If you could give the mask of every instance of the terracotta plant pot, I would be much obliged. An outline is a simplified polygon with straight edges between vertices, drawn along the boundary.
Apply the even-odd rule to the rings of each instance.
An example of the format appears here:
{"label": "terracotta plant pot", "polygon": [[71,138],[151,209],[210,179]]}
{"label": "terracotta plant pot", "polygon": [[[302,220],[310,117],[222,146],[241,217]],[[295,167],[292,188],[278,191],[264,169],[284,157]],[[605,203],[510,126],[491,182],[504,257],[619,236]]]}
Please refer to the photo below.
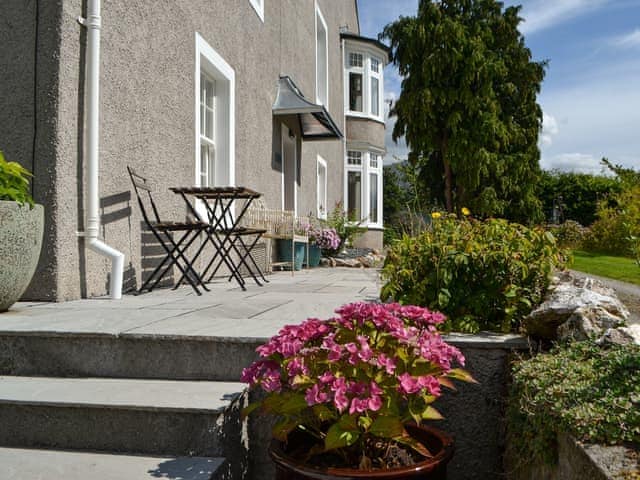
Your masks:
{"label": "terracotta plant pot", "polygon": [[320,469],[306,465],[288,455],[282,442],[274,440],[270,446],[269,453],[276,465],[276,480],[352,480],[361,479],[394,480],[410,479],[415,480],[445,480],[447,464],[451,458],[454,450],[452,437],[445,433],[435,428],[423,426],[419,427],[408,425],[407,430],[413,437],[421,442],[433,453],[434,457],[409,467],[405,467],[383,470],[364,471],[355,469],[335,468]]}

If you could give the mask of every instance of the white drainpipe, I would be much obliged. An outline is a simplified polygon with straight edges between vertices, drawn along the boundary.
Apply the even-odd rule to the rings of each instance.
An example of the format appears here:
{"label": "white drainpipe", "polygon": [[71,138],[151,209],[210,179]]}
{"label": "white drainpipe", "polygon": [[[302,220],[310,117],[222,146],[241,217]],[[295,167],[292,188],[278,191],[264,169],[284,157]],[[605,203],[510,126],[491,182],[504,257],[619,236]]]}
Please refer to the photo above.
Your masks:
{"label": "white drainpipe", "polygon": [[99,203],[99,112],[100,52],[100,31],[101,27],[100,0],[87,0],[87,18],[79,18],[79,22],[87,28],[87,78],[86,89],[87,107],[86,136],[87,146],[86,150],[87,164],[87,204],[85,228],[85,242],[87,248],[110,259],[112,263],[112,268],[110,282],[110,295],[112,299],[121,299],[122,295],[123,272],[125,255],[109,246],[99,239],[100,222]]}

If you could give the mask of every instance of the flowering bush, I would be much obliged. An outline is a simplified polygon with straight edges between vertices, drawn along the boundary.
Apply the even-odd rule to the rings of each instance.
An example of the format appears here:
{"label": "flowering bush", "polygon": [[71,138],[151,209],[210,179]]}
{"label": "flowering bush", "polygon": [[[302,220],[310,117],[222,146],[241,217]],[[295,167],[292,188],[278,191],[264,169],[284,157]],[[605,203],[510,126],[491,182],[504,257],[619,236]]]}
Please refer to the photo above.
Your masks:
{"label": "flowering bush", "polygon": [[539,228],[529,228],[500,219],[487,219],[482,221],[434,212],[430,229],[416,237],[404,237],[395,243],[388,253],[382,273],[385,283],[380,294],[382,300],[392,299],[403,304],[421,305],[441,311],[449,317],[445,329],[473,333],[482,330],[505,332],[517,330],[520,326],[520,320],[541,302],[550,283],[553,270],[563,265],[564,257],[552,234]]}
{"label": "flowering bush", "polygon": [[475,381],[466,371],[454,367],[454,362],[464,366],[464,357],[458,349],[447,344],[436,331],[436,326],[446,320],[443,314],[419,307],[389,304],[352,303],[336,310],[338,316],[329,320],[309,319],[299,325],[286,326],[257,351],[262,358],[243,371],[242,381],[268,392],[264,399],[249,406],[246,415],[258,408],[281,417],[273,432],[275,438],[284,441],[296,428],[314,437],[316,443],[309,453],[309,457],[336,451],[347,467],[359,466],[364,469],[386,467],[379,452],[390,445],[405,447],[425,457],[431,456],[425,447],[408,435],[405,426],[408,422],[443,418],[431,405],[441,395],[443,386],[453,389],[452,378],[467,381]]}
{"label": "flowering bush", "polygon": [[309,227],[308,233],[311,243],[316,245],[323,250],[337,250],[340,245],[341,241],[340,237],[334,228],[319,228]]}

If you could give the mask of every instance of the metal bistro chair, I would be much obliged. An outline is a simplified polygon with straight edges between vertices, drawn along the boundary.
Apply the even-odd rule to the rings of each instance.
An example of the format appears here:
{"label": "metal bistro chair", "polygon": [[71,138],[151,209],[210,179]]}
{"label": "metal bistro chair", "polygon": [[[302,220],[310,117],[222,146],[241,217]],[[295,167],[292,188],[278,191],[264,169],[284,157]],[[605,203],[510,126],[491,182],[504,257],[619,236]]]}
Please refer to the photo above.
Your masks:
{"label": "metal bistro chair", "polygon": [[[137,173],[128,165],[127,169],[133,185],[141,212],[145,222],[166,253],[165,257],[139,289],[138,294],[146,289],[150,292],[166,274],[172,266],[176,266],[197,294],[201,295],[198,285],[206,291],[210,291],[192,266],[197,259],[198,253],[190,261],[185,253],[199,235],[207,230],[208,225],[201,222],[173,222],[161,221],[157,208],[153,199],[150,186],[146,178]],[[154,219],[150,219],[143,198],[145,194],[140,191],[146,192]],[[175,232],[183,232],[177,241],[171,236]],[[174,289],[181,283],[179,282]]]}

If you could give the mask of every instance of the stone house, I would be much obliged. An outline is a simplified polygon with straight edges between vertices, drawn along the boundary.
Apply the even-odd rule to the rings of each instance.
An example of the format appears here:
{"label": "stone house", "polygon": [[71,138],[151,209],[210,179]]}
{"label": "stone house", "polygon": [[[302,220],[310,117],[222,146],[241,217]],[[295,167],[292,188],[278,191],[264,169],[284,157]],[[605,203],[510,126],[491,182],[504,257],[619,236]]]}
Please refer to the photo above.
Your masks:
{"label": "stone house", "polygon": [[[92,141],[99,147],[98,191],[99,239],[125,256],[125,288],[139,284],[147,259],[145,232],[126,170],[127,164],[148,176],[156,187],[156,199],[167,218],[184,219],[185,204],[167,189],[172,186],[241,185],[262,192],[265,206],[323,218],[338,200],[363,220],[369,231],[359,240],[363,246],[380,247],[382,243],[382,160],[384,152],[383,70],[388,61],[388,49],[377,41],[360,36],[357,0],[108,0],[101,7],[98,0],[3,0],[0,4],[0,69],[3,73],[0,85],[0,148],[9,160],[18,161],[33,172],[33,196],[46,207],[45,239],[39,267],[26,296],[30,299],[59,301],[106,294],[111,262],[85,247],[86,217],[90,206],[87,159]],[[99,115],[93,113],[88,85],[91,79],[89,36],[99,34]],[[88,128],[94,114],[99,121],[99,136],[92,140]]]}

